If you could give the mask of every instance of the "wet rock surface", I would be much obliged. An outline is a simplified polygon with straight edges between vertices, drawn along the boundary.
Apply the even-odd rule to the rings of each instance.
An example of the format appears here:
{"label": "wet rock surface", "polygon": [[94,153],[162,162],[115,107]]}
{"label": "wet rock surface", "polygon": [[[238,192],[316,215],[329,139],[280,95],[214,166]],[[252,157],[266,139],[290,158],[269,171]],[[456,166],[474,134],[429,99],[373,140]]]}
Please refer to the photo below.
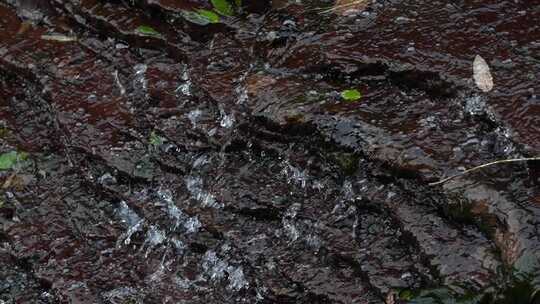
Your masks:
{"label": "wet rock surface", "polygon": [[[540,149],[539,96],[540,4],[535,1],[370,1],[349,9],[332,9],[332,1],[279,1],[246,3],[235,16],[222,16],[220,22],[200,26],[185,19],[187,10],[213,7],[207,1],[39,1],[5,0],[0,1],[0,152],[26,151],[30,158],[21,166],[0,172],[0,303],[530,303],[540,287],[540,200],[538,163],[526,162],[493,166],[432,187],[429,183],[471,167],[499,159],[537,156]],[[491,67],[495,89],[485,94],[472,81],[472,62],[480,54]],[[343,102],[339,92],[356,87],[364,94],[358,102]]]}

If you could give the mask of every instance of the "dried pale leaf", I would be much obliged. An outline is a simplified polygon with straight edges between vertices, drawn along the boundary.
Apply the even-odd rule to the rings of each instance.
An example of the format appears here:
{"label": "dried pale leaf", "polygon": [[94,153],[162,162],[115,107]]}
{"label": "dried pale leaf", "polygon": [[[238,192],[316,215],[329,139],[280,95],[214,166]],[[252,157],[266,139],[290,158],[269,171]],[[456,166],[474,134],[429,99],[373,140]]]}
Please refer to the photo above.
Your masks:
{"label": "dried pale leaf", "polygon": [[25,33],[32,27],[32,23],[28,22],[29,21],[25,21],[21,23],[19,28],[17,32],[17,35],[21,35]]}
{"label": "dried pale leaf", "polygon": [[45,40],[63,42],[72,42],[77,41],[77,37],[68,36],[62,35],[43,35],[42,34],[41,39]]}
{"label": "dried pale leaf", "polygon": [[272,0],[271,3],[273,9],[280,9],[285,7],[291,4],[290,3],[288,0]]}
{"label": "dried pale leaf", "polygon": [[491,74],[490,69],[486,61],[480,56],[476,54],[473,64],[473,76],[475,83],[482,92],[488,92],[492,90],[494,85],[493,83],[493,79]]}
{"label": "dried pale leaf", "polygon": [[250,76],[246,79],[247,87],[248,94],[253,95],[259,94],[262,90],[266,90],[273,87],[272,86],[278,81],[276,79],[270,76],[266,75],[263,75],[255,74]]}

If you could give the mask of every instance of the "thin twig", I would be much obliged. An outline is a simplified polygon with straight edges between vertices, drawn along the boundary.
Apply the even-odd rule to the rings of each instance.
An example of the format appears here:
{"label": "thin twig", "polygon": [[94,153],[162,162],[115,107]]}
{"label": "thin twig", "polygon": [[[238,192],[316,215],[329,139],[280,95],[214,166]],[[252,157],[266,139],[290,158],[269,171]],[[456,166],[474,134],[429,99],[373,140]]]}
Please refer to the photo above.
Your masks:
{"label": "thin twig", "polygon": [[429,183],[429,186],[433,186],[437,185],[442,184],[457,177],[467,174],[474,171],[494,165],[504,163],[518,162],[531,161],[540,161],[540,156],[538,157],[527,158],[509,159],[495,161],[478,166],[472,168],[464,171],[458,174],[448,177],[436,182]]}
{"label": "thin twig", "polygon": [[358,0],[349,3],[341,4],[343,5],[338,5],[328,9],[320,9],[323,10],[319,13],[322,14],[327,14],[332,12],[338,10],[349,7],[357,5],[362,4],[366,1],[364,0]]}

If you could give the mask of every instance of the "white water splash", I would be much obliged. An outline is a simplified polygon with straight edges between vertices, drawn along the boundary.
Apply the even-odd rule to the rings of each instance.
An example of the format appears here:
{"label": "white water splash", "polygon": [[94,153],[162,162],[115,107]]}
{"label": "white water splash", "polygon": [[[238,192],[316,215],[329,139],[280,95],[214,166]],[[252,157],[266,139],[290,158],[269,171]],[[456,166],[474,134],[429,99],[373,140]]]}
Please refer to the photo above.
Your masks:
{"label": "white water splash", "polygon": [[191,96],[192,94],[192,82],[190,77],[188,68],[186,65],[182,65],[181,72],[181,79],[183,82],[182,84],[178,86],[175,92],[180,92],[184,95],[187,96]]}
{"label": "white water splash", "polygon": [[305,244],[310,247],[318,251],[321,247],[322,245],[322,241],[318,235],[311,233],[310,233],[306,236],[305,240]]}
{"label": "white water splash", "polygon": [[235,93],[238,95],[237,104],[241,104],[246,103],[249,99],[248,92],[247,88],[241,85],[240,85],[235,88]]}
{"label": "white water splash", "polygon": [[196,158],[194,162],[193,163],[192,167],[194,168],[198,168],[210,163],[210,161],[206,155],[201,155],[200,157]]}
{"label": "white water splash", "polygon": [[147,233],[146,238],[141,248],[141,250],[146,247],[145,255],[145,259],[147,257],[154,247],[161,244],[166,240],[166,236],[164,232],[158,228],[152,225],[148,230]]}
{"label": "white water splash", "polygon": [[125,233],[121,234],[117,242],[117,248],[121,247],[122,243],[125,245],[129,245],[131,242],[131,238],[134,233],[141,231],[144,223],[144,220],[139,217],[134,211],[130,209],[126,202],[121,201],[117,214],[121,221],[126,224],[128,228]]}
{"label": "white water splash", "polygon": [[133,88],[136,90],[140,90],[147,91],[148,87],[148,82],[146,78],[147,65],[145,64],[138,64],[134,66],[135,75],[133,81]]}
{"label": "white water splash", "polygon": [[170,241],[173,246],[180,252],[184,252],[187,247],[187,245],[185,243],[178,239],[174,238],[170,238]]}
{"label": "white water splash", "polygon": [[[138,294],[137,290],[131,287],[120,287],[115,289],[114,289],[104,293],[102,295],[104,299],[113,304],[115,304],[124,303],[126,299],[130,299],[136,298],[137,294]],[[142,300],[137,300],[135,303],[137,304],[142,303]]]}
{"label": "white water splash", "polygon": [[308,178],[306,170],[300,171],[301,170],[290,164],[291,163],[287,160],[286,159],[283,163],[283,168],[281,172],[286,178],[288,183],[291,184],[295,183],[299,184],[303,189],[307,186]]}
{"label": "white water splash", "polygon": [[164,264],[162,262],[158,267],[156,271],[149,276],[148,275],[147,281],[150,283],[158,283],[162,281],[165,275],[165,271],[166,269]]}
{"label": "white water splash", "polygon": [[200,202],[203,207],[222,208],[223,204],[217,201],[213,195],[203,189],[203,181],[201,177],[188,176],[185,179],[186,186],[193,198]]}
{"label": "white water splash", "polygon": [[282,221],[282,225],[286,236],[291,242],[295,242],[300,237],[300,233],[293,221],[287,219],[283,219]]}
{"label": "white water splash", "polygon": [[284,232],[287,237],[291,242],[295,242],[300,236],[300,232],[296,226],[295,223],[294,219],[296,218],[297,214],[301,207],[301,205],[297,203],[294,203],[287,209],[282,220],[282,225]]}
{"label": "white water splash", "polygon": [[184,228],[185,228],[187,233],[196,233],[202,226],[201,222],[199,221],[197,217],[189,217],[184,223]]}
{"label": "white water splash", "polygon": [[193,110],[188,113],[187,116],[191,123],[193,127],[193,128],[197,128],[198,121],[202,114],[202,111],[199,109],[195,109],[197,110]]}
{"label": "white water splash", "polygon": [[114,184],[117,182],[116,178],[109,173],[108,172],[102,175],[102,176],[98,178],[98,183],[102,184],[103,185],[110,184]]}
{"label": "white water splash", "polygon": [[228,288],[232,290],[237,291],[242,289],[248,287],[249,283],[247,281],[244,275],[244,273],[242,267],[236,267],[230,266],[226,269],[229,274],[229,278],[228,276],[229,281]]}
{"label": "white water splash", "polygon": [[237,81],[238,85],[234,89],[237,96],[237,104],[242,104],[248,101],[249,97],[248,96],[248,92],[247,88],[244,84],[249,72],[245,72],[241,77],[239,77]]}
{"label": "white water splash", "polygon": [[473,96],[465,99],[465,112],[472,116],[477,116],[486,114],[488,111],[488,107],[486,101],[483,97],[477,96]]}
{"label": "white water splash", "polygon": [[125,87],[123,85],[120,80],[118,72],[118,70],[115,70],[115,72],[113,74],[117,87],[118,86],[121,95],[125,95],[126,91]]}
{"label": "white water splash", "polygon": [[227,114],[227,113],[221,104],[219,105],[219,109],[221,117],[220,126],[223,128],[230,128],[234,125],[235,121],[235,118],[233,113]]}
{"label": "white water splash", "polygon": [[353,189],[353,186],[351,182],[347,180],[343,184],[342,190],[341,190],[344,200],[350,200],[354,199],[355,195],[355,193]]}
{"label": "white water splash", "polygon": [[233,125],[235,121],[234,115],[233,113],[229,114],[223,113],[222,118],[220,122],[220,126],[224,128],[231,128]]}
{"label": "white water splash", "polygon": [[237,267],[230,265],[224,260],[218,257],[214,251],[211,250],[206,252],[204,256],[202,261],[201,266],[203,270],[203,275],[212,281],[220,281],[227,277],[229,282],[227,288],[234,291],[238,291],[242,289],[247,288],[249,284],[245,277],[243,270],[241,266]]}
{"label": "white water splash", "polygon": [[170,231],[174,231],[180,226],[184,227],[186,233],[195,233],[199,230],[202,225],[196,216],[191,217],[178,208],[174,202],[171,190],[162,189],[158,190],[158,195],[166,204],[166,208],[168,216],[176,221]]}
{"label": "white water splash", "polygon": [[309,222],[308,220],[300,221],[297,219],[298,213],[302,206],[298,203],[294,203],[287,209],[282,219],[282,230],[284,234],[291,243],[299,241],[311,248],[315,249],[317,251],[321,248],[323,243],[321,239],[315,232],[319,226],[316,222],[315,224]]}
{"label": "white water splash", "polygon": [[203,257],[202,263],[201,265],[205,275],[211,280],[222,280],[225,276],[225,271],[227,270],[228,264],[224,261],[222,259],[218,258],[216,252],[209,250],[211,251],[207,251]]}
{"label": "white water splash", "polygon": [[174,280],[175,283],[179,288],[184,289],[190,289],[190,288],[195,286],[192,281],[191,281],[188,279],[180,277],[175,277]]}

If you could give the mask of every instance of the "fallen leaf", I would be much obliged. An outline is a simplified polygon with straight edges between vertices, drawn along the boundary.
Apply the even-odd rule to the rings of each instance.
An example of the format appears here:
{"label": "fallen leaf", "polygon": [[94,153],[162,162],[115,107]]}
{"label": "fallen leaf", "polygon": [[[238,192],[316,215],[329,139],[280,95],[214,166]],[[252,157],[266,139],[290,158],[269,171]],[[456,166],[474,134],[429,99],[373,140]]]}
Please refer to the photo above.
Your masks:
{"label": "fallen leaf", "polygon": [[486,61],[480,56],[476,54],[473,64],[473,76],[475,83],[480,90],[484,92],[488,92],[492,90],[494,85],[493,83],[493,79],[491,74],[490,69]]}
{"label": "fallen leaf", "polygon": [[2,187],[4,189],[6,189],[10,187],[12,183],[14,178],[15,178],[15,173],[14,173],[10,175],[9,176],[5,181]]}

